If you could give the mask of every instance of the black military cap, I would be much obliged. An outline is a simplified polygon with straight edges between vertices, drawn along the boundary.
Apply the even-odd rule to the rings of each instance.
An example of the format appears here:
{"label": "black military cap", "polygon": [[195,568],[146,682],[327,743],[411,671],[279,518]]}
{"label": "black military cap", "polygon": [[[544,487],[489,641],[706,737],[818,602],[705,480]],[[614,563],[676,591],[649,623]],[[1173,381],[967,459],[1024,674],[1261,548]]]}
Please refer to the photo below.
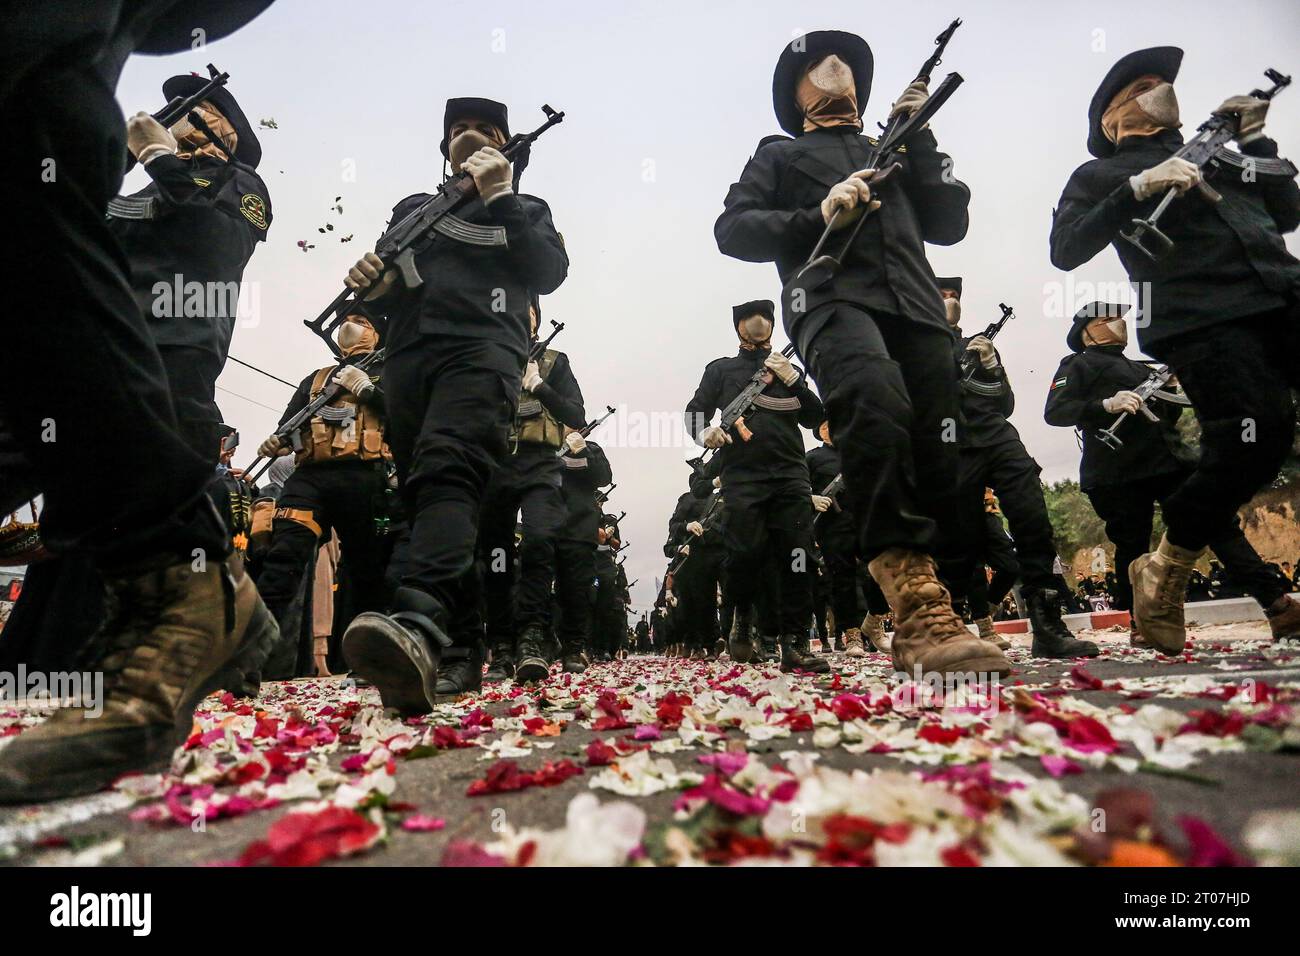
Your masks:
{"label": "black military cap", "polygon": [[[223,86],[211,92],[207,100],[229,120],[237,135],[237,142],[234,154],[237,160],[255,169],[260,162],[262,151],[259,141],[250,122],[227,87]],[[191,73],[174,76],[165,81],[162,87],[163,96],[169,101],[176,97],[187,97],[199,91],[210,81],[210,77]]]}
{"label": "black military cap", "polygon": [[443,137],[440,148],[444,158],[448,156],[449,131],[455,121],[469,117],[487,120],[497,127],[506,139],[510,139],[507,108],[505,104],[490,99],[477,97],[460,97],[447,99],[443,124]]}
{"label": "black military cap", "polygon": [[1067,335],[1067,345],[1073,352],[1082,352],[1085,348],[1082,338],[1083,329],[1092,321],[1097,318],[1120,318],[1127,314],[1131,306],[1125,304],[1094,301],[1084,306],[1074,315],[1071,329]]}
{"label": "black military cap", "polygon": [[780,127],[792,136],[797,137],[803,134],[804,114],[796,99],[796,86],[809,65],[831,54],[838,55],[852,70],[855,83],[859,117],[866,106],[871,87],[874,61],[872,52],[865,40],[856,34],[840,31],[816,31],[796,38],[784,47],[776,65],[773,78],[773,104]]}
{"label": "black military cap", "polygon": [[775,325],[775,306],[773,300],[754,300],[733,306],[733,326],[737,328],[743,319],[756,315],[762,315]]}
{"label": "black military cap", "polygon": [[1102,117],[1115,95],[1131,82],[1139,77],[1150,74],[1158,75],[1171,84],[1177,77],[1184,51],[1178,47],[1166,46],[1149,48],[1133,52],[1121,58],[1108,72],[1091,100],[1088,113],[1089,129],[1087,149],[1095,157],[1102,158],[1113,154],[1116,146],[1109,141],[1102,130]]}
{"label": "black military cap", "polygon": [[937,277],[936,280],[940,290],[953,290],[956,294],[956,298],[960,300],[962,292],[962,277]]}
{"label": "black military cap", "polygon": [[259,15],[270,6],[273,0],[221,0],[221,3],[172,3],[169,9],[149,12],[146,27],[148,32],[144,38],[134,46],[133,52],[155,55],[169,54],[193,50],[197,30],[202,30],[202,43],[211,43],[234,32]]}

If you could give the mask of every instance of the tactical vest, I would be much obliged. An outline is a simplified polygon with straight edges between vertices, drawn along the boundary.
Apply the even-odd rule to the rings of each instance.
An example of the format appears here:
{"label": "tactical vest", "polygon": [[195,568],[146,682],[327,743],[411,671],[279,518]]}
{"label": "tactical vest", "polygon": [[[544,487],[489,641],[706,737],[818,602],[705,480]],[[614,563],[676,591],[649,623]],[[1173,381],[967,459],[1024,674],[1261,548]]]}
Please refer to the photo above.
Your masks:
{"label": "tactical vest", "polygon": [[[296,454],[296,464],[301,465],[308,462],[391,459],[391,454],[384,440],[381,422],[375,412],[366,405],[357,402],[356,396],[342,388],[333,401],[324,406],[304,425],[301,433],[302,447]],[[318,370],[313,380],[310,394],[313,399],[321,393],[337,370],[337,365]]]}
{"label": "tactical vest", "polygon": [[[511,443],[529,443],[549,446],[558,449],[563,443],[565,428],[543,405],[531,391],[524,389],[521,393],[517,414],[510,435]],[[538,372],[543,380],[547,379],[559,353],[547,348],[538,362]]]}

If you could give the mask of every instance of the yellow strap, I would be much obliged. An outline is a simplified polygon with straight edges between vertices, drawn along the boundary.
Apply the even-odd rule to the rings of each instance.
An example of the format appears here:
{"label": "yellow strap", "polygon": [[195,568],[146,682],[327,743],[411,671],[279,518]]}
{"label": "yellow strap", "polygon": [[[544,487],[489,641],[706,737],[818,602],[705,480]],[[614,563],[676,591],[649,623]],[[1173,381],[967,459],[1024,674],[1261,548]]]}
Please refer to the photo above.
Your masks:
{"label": "yellow strap", "polygon": [[290,508],[277,508],[274,515],[275,519],[286,519],[300,524],[312,531],[318,538],[322,536],[322,530],[319,525],[314,519],[314,514],[311,510]]}

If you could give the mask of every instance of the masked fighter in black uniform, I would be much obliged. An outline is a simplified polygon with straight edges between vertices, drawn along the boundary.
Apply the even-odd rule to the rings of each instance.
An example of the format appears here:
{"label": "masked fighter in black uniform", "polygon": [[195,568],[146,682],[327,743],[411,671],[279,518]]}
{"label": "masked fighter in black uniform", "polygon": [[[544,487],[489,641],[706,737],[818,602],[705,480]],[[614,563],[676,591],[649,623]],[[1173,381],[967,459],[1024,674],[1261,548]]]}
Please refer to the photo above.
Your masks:
{"label": "masked fighter in black uniform", "polygon": [[[1235,118],[1237,151],[1222,148],[1207,167],[1218,202],[1190,190],[1202,180],[1202,170],[1174,154],[1183,143],[1174,85],[1183,55],[1177,47],[1155,47],[1126,55],[1107,73],[1089,105],[1088,151],[1096,158],[1074,171],[1056,208],[1051,235],[1051,260],[1060,269],[1074,269],[1112,244],[1140,295],[1139,343],[1143,351],[1172,368],[1201,422],[1201,457],[1193,472],[1163,503],[1166,532],[1156,551],[1137,558],[1127,569],[1133,589],[1133,616],[1144,638],[1169,653],[1179,653],[1185,644],[1183,601],[1191,569],[1214,537],[1228,534],[1238,508],[1277,475],[1294,437],[1296,412],[1291,389],[1300,387],[1300,262],[1288,252],[1282,236],[1300,225],[1300,193],[1294,164],[1278,158],[1278,145],[1263,133],[1268,102],[1247,96],[1232,96],[1214,112]],[[1153,262],[1119,235],[1133,220],[1147,217],[1170,188],[1184,192],[1160,219],[1160,228],[1176,246],[1171,254]],[[1300,607],[1279,582],[1255,592],[1277,638],[1300,636]]]}
{"label": "masked fighter in black uniform", "polygon": [[[414,260],[424,283],[410,290],[372,252],[349,272],[349,285],[368,288],[379,282],[367,303],[387,316],[385,377],[388,399],[388,441],[397,467],[410,534],[408,555],[390,615],[360,614],[345,633],[342,649],[350,665],[377,686],[385,703],[411,715],[429,710],[438,692],[455,693],[478,682],[483,656],[474,561],[480,506],[494,468],[506,462],[509,429],[517,409],[529,345],[529,308],[533,295],[553,292],[567,276],[568,259],[544,201],[516,192],[510,165],[498,150],[510,137],[505,105],[484,98],[449,99],[444,116],[442,150],[453,171],[469,170],[480,193]],[[429,197],[419,193],[394,207],[394,223]],[[438,681],[440,660],[447,673]]]}
{"label": "masked fighter in black uniform", "polygon": [[[753,636],[752,608],[759,597],[760,575],[769,553],[779,569],[780,589],[779,625],[782,669],[828,670],[828,662],[809,653],[807,636],[811,617],[811,493],[799,426],[815,429],[825,417],[822,403],[790,360],[770,347],[775,305],[767,299],[734,306],[732,319],[740,344],[736,356],[711,361],[685,411],[688,432],[705,448],[721,449],[721,481],[728,502],[724,535],[727,551],[725,588],[737,608],[728,645],[733,658],[744,664],[760,653]],[[764,368],[771,379],[745,423],[749,439],[710,424],[714,411],[723,409]]]}
{"label": "masked fighter in black uniform", "polygon": [[[869,215],[836,276],[817,289],[786,289],[785,326],[824,397],[832,434],[843,457],[847,506],[857,521],[860,552],[893,608],[896,628],[892,649],[895,665],[906,671],[1008,673],[1011,667],[999,649],[971,635],[951,607],[951,597],[936,577],[935,555],[956,559],[961,550],[955,433],[960,404],[952,364],[952,336],[923,243],[953,244],[967,233],[969,189],[952,175],[951,159],[939,151],[932,131],[919,131],[907,144],[898,169],[874,191],[862,179],[868,142],[861,119],[871,87],[873,57],[862,37],[826,30],[798,38],[783,49],[773,78],[773,99],[779,123],[788,135],[764,138],[728,195],[714,231],[721,252],[748,261],[773,261],[787,283],[808,258],[825,226],[838,209],[837,229]],[[928,95],[924,83],[912,83],[892,109],[896,113],[916,110]],[[832,235],[829,250],[841,252]]]}
{"label": "masked fighter in black uniform", "polygon": [[564,455],[560,458],[563,468],[563,493],[566,509],[566,519],[555,537],[555,596],[560,609],[559,654],[563,670],[570,673],[582,673],[587,667],[591,641],[594,602],[595,558],[601,509],[597,502],[597,490],[613,481],[612,470],[607,457],[599,444],[582,436],[577,429],[570,428],[565,438]]}

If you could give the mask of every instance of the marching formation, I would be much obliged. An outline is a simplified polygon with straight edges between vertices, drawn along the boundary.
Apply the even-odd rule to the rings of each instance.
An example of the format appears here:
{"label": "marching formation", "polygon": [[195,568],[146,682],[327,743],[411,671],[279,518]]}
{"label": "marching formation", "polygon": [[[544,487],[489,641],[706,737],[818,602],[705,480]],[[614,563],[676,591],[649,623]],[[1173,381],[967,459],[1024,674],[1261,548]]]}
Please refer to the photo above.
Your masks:
{"label": "marching formation", "polygon": [[[806,34],[780,51],[771,89],[780,134],[763,138],[726,194],[714,234],[723,255],[778,267],[782,301],[750,300],[731,309],[737,351],[707,364],[683,414],[700,447],[669,520],[666,570],[653,612],[632,625],[610,458],[592,436],[615,409],[593,414],[543,301],[565,281],[570,262],[547,202],[522,190],[534,142],[564,116],[546,106],[543,126],[513,134],[506,105],[483,97],[449,98],[441,126],[442,184],[394,203],[388,229],[345,275],[343,292],[308,326],[327,342],[337,361],[307,370],[251,468],[231,470],[238,435],[217,410],[214,385],[229,356],[235,299],[194,307],[187,288],[235,288],[273,221],[256,133],[219,71],[165,81],[166,108],[121,122],[112,94],[127,54],[185,49],[188,3],[150,0],[128,17],[104,3],[81,20],[3,36],[19,66],[0,85],[8,128],[3,182],[31,238],[16,252],[18,312],[49,318],[12,324],[12,348],[44,359],[0,378],[0,511],[42,495],[41,550],[0,644],[0,660],[81,667],[107,675],[101,717],[67,706],[0,749],[0,803],[41,801],[99,789],[125,772],[162,765],[188,733],[196,704],[217,689],[255,698],[261,683],[347,669],[407,718],[498,681],[539,682],[633,650],[776,663],[786,672],[828,673],[831,649],[853,657],[884,651],[902,674],[1006,676],[1013,670],[992,612],[1017,587],[1037,658],[1097,656],[1061,619],[1065,591],[1037,464],[1009,420],[1016,398],[995,339],[1015,314],[1011,307],[976,335],[962,325],[963,277],[935,277],[925,244],[956,245],[967,235],[970,193],[928,124],[962,78],[931,81],[957,20],[890,109],[879,138],[864,132],[874,58],[864,38],[835,30]],[[1139,293],[1137,303],[1092,302],[1076,314],[1046,402],[1045,420],[1082,436],[1081,483],[1115,546],[1117,606],[1132,611],[1132,642],[1175,655],[1184,648],[1183,602],[1196,562],[1208,548],[1264,610],[1275,639],[1300,637],[1300,605],[1242,535],[1236,510],[1276,477],[1294,437],[1300,371],[1300,265],[1281,238],[1300,224],[1298,172],[1263,130],[1270,100],[1290,79],[1269,71],[1273,88],[1231,98],[1184,144],[1174,89],[1182,51],[1163,46],[1122,57],[1104,78],[1089,108],[1088,162],[1065,185],[1049,238],[1053,264],[1071,270],[1112,244]],[[210,40],[239,28],[268,4],[239,1],[208,15]],[[149,462],[130,495],[103,496],[121,460]],[[1176,421],[1189,404],[1200,424],[1200,457],[1186,455]],[[141,164],[150,184],[132,196],[116,196],[125,165]],[[1127,358],[1129,318],[1158,366]],[[95,53],[70,62],[57,54],[72,41]],[[1150,551],[1157,502],[1167,530]],[[59,175],[36,184],[49,156]],[[772,348],[779,321],[791,345]]]}

